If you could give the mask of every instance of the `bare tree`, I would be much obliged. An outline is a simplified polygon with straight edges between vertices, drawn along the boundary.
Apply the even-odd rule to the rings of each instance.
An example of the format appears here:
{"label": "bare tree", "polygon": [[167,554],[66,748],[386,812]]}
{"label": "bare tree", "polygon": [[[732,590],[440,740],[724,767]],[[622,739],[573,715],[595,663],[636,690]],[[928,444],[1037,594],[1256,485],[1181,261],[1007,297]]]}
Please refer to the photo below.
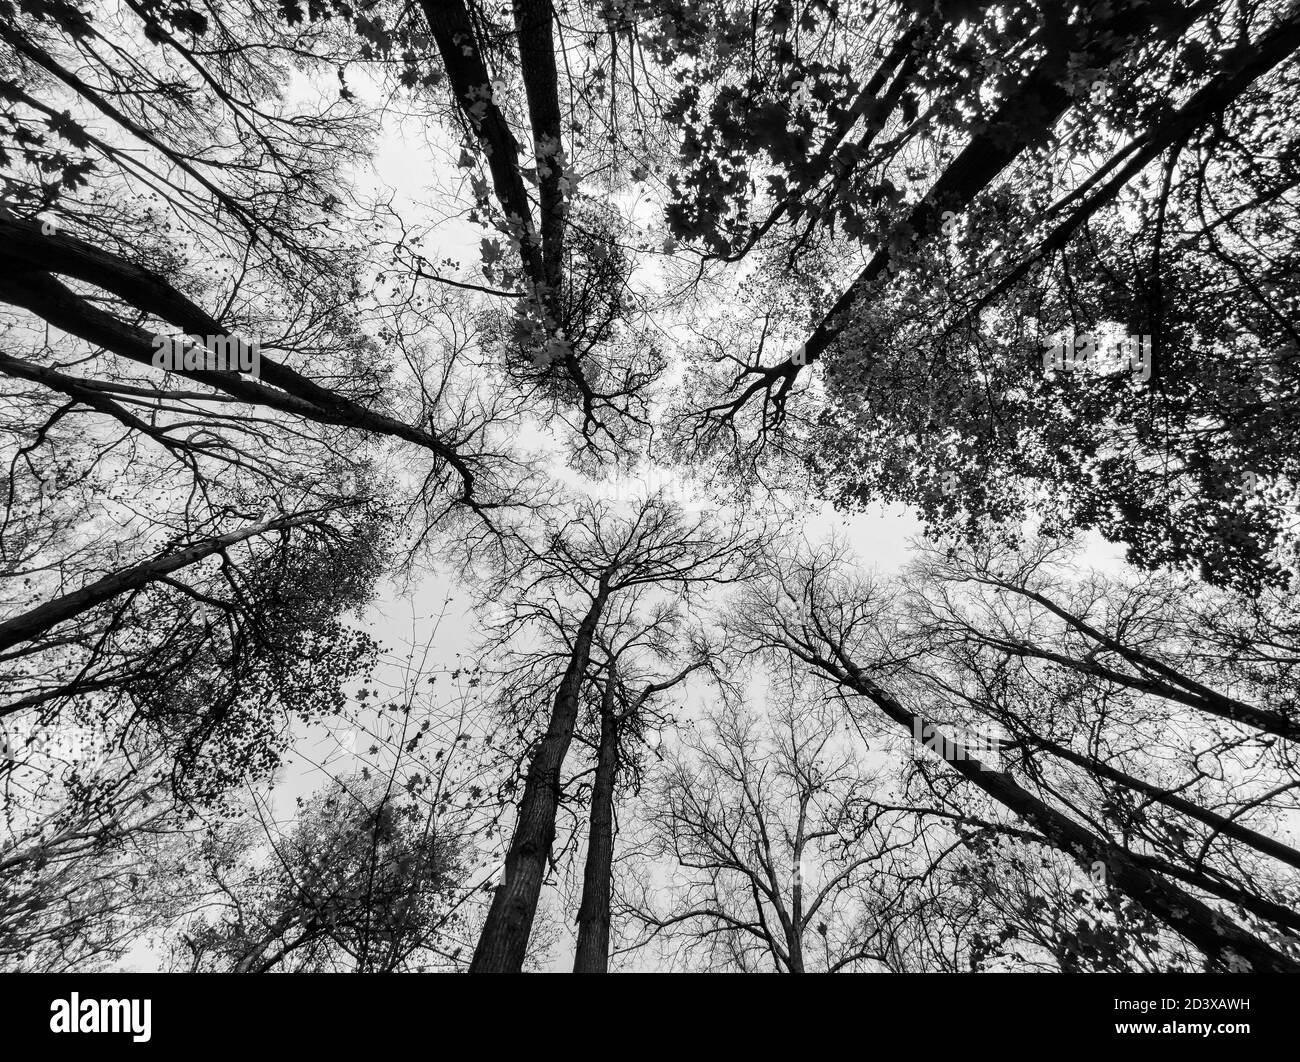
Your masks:
{"label": "bare tree", "polygon": [[629,896],[630,914],[644,929],[632,946],[642,947],[661,935],[682,940],[688,958],[710,968],[792,972],[889,969],[881,932],[864,897],[872,891],[877,870],[904,835],[893,831],[896,815],[872,813],[869,798],[875,785],[858,735],[846,730],[844,714],[837,705],[793,699],[763,717],[732,704],[715,709],[696,725],[688,724],[640,813],[650,832],[640,854],[658,866],[665,857],[674,865],[666,879]]}
{"label": "bare tree", "polygon": [[[767,581],[754,594],[736,622],[735,631],[757,653],[787,653],[877,713],[874,728],[899,729],[917,744],[933,746],[942,757],[945,769],[1029,826],[1035,837],[1076,859],[1083,868],[1104,867],[1108,883],[1197,947],[1212,965],[1227,969],[1294,969],[1290,943],[1273,943],[1237,925],[1221,911],[1173,882],[1188,878],[1151,853],[1130,850],[1124,827],[1076,804],[1027,765],[1024,785],[1014,777],[1012,762],[998,758],[1000,739],[971,736],[952,727],[965,721],[944,718],[943,706],[915,702],[917,688],[906,684],[909,661],[922,655],[926,648],[899,637],[901,615],[890,607],[898,592],[846,574],[842,558],[825,551],[771,566]],[[1193,875],[1190,883],[1220,900],[1238,903],[1240,894]]]}
{"label": "bare tree", "polygon": [[[661,605],[642,620],[625,599],[615,622],[607,624],[602,640],[605,657],[598,712],[595,772],[591,786],[589,826],[581,895],[578,910],[574,973],[604,973],[608,970],[612,916],[613,869],[615,856],[616,790],[630,771],[637,776],[640,757],[623,747],[637,740],[645,743],[647,732],[661,727],[665,717],[655,710],[654,699],[685,682],[695,672],[705,668],[715,672],[715,650],[697,635],[683,648],[680,610],[676,603]],[[684,655],[695,657],[683,668],[663,678],[645,680],[639,689],[628,684],[642,679],[638,658],[646,651],[663,662]]]}
{"label": "bare tree", "polygon": [[523,633],[541,631],[542,649],[521,655],[507,665],[507,694],[525,722],[538,713],[536,699],[545,695],[551,708],[540,720],[545,730],[527,754],[527,765],[501,884],[497,888],[471,970],[518,970],[522,964],[546,866],[555,839],[556,815],[563,791],[562,772],[579,717],[581,697],[602,620],[624,597],[650,586],[666,592],[699,589],[735,580],[750,560],[762,536],[701,517],[691,520],[655,496],[635,505],[629,517],[618,516],[603,506],[581,504],[567,523],[547,531],[538,548],[522,553],[510,568],[496,570],[487,598],[500,598],[492,635],[501,646]]}

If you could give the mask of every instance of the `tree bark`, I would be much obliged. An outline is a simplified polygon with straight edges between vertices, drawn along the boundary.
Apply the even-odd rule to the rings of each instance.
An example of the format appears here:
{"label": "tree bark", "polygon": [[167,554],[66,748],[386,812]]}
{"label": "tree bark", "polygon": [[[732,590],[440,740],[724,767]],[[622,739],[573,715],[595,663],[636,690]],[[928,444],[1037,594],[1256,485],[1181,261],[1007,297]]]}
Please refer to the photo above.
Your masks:
{"label": "tree bark", "polygon": [[519,167],[519,148],[501,108],[501,102],[491,88],[492,82],[467,9],[462,0],[422,0],[422,6],[456,101],[482,143],[497,198],[508,218],[513,216],[521,227],[520,252],[525,271],[534,285],[544,283],[545,275],[540,243],[533,220],[527,192]]}

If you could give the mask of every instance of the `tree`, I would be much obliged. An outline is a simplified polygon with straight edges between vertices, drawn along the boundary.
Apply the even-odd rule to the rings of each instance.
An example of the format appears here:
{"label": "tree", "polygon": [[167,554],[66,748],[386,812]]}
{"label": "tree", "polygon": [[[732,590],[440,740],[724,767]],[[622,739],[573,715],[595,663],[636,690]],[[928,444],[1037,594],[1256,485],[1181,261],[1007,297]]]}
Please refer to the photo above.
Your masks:
{"label": "tree", "polygon": [[190,969],[225,969],[237,972],[262,972],[273,969],[348,969],[364,972],[422,968],[445,961],[446,915],[462,874],[460,839],[427,829],[422,809],[404,796],[387,791],[382,778],[340,780],[304,804],[287,836],[267,835],[265,858],[247,860],[237,881],[226,872],[219,917],[190,922],[183,934]]}
{"label": "tree", "polygon": [[[192,829],[168,797],[165,784],[133,764],[90,727],[65,727],[46,736],[39,748],[25,748],[14,730],[5,731],[5,757],[0,760],[0,776],[4,783],[5,832],[0,842],[0,967],[19,971],[77,971],[113,965],[146,932],[183,903],[182,872],[168,857],[177,839]],[[147,765],[166,767],[166,757],[153,757]]]}
{"label": "tree", "polygon": [[[978,537],[1032,514],[1054,535],[1090,528],[1125,546],[1137,566],[1195,568],[1210,582],[1249,589],[1290,577],[1295,449],[1289,428],[1294,336],[1289,238],[1295,174],[1275,116],[1290,112],[1295,85],[1295,12],[1269,3],[1233,13],[1214,4],[1018,5],[874,5],[862,11],[773,2],[744,12],[729,5],[651,4],[641,32],[665,62],[681,50],[694,57],[671,111],[686,123],[667,215],[676,235],[698,245],[704,262],[757,256],[769,305],[741,345],[701,353],[722,364],[681,404],[680,443],[687,454],[713,455],[751,469],[765,443],[814,469],[818,495],[855,509],[879,498],[916,505],[935,530]],[[792,268],[809,276],[793,299],[783,299]],[[1046,368],[1051,348],[1071,350],[1064,370]],[[819,361],[826,368],[819,387],[799,386]]]}
{"label": "tree", "polygon": [[638,775],[638,756],[622,747],[635,737],[645,742],[647,730],[662,724],[663,717],[652,709],[657,696],[672,690],[700,669],[715,670],[715,650],[699,637],[691,638],[690,652],[696,658],[674,674],[648,681],[637,691],[629,690],[627,683],[632,676],[638,649],[647,650],[664,662],[679,656],[681,639],[681,613],[674,605],[654,609],[646,619],[638,621],[635,611],[624,607],[615,628],[619,640],[602,646],[606,658],[598,712],[598,739],[595,743],[596,766],[591,788],[591,806],[581,895],[578,909],[574,967],[576,973],[603,973],[608,971],[612,914],[616,790],[629,768]]}
{"label": "tree", "polygon": [[541,738],[531,742],[504,871],[482,931],[471,970],[480,971],[518,970],[522,965],[548,859],[555,839],[556,816],[562,793],[562,772],[578,719],[582,689],[601,622],[624,598],[635,596],[641,587],[685,591],[733,581],[753,554],[760,537],[737,528],[720,526],[704,516],[690,520],[655,496],[636,503],[630,516],[618,516],[601,506],[581,504],[566,523],[546,530],[540,546],[517,554],[508,567],[493,570],[486,599],[500,602],[493,634],[499,645],[532,628],[544,635],[543,650],[509,662],[508,698],[518,705],[522,722],[538,713],[533,697],[546,696],[550,706]]}
{"label": "tree", "polygon": [[863,970],[891,966],[879,943],[879,929],[865,900],[873,884],[873,864],[888,859],[894,815],[878,816],[866,812],[875,785],[860,745],[846,730],[836,706],[793,701],[763,718],[732,705],[716,709],[698,725],[687,728],[641,813],[652,831],[642,855],[658,864],[666,857],[676,863],[683,879],[669,886],[667,906],[648,890],[629,903],[646,932],[638,947],[663,933],[685,936],[685,949],[707,968],[772,969],[784,972]]}
{"label": "tree", "polygon": [[[1029,826],[1029,836],[1068,855],[1090,870],[1100,865],[1107,883],[1199,949],[1211,966],[1229,969],[1293,969],[1290,940],[1270,941],[1277,928],[1257,937],[1170,879],[1186,881],[1217,898],[1271,915],[1280,927],[1291,922],[1282,905],[1262,897],[1255,900],[1204,875],[1190,874],[1132,843],[1122,815],[1090,816],[1039,772],[1034,761],[1023,762],[1024,784],[1013,775],[1018,765],[998,755],[1005,736],[969,733],[967,718],[945,719],[944,704],[964,707],[947,686],[937,685],[949,697],[935,705],[930,699],[935,691],[906,682],[912,658],[922,658],[925,648],[901,638],[900,617],[890,608],[897,591],[847,575],[841,557],[830,551],[776,563],[741,612],[734,629],[753,652],[789,655],[878,713],[872,727],[904,731],[915,742],[934,749],[967,791],[979,793]],[[985,711],[984,720],[998,720],[997,712]]]}

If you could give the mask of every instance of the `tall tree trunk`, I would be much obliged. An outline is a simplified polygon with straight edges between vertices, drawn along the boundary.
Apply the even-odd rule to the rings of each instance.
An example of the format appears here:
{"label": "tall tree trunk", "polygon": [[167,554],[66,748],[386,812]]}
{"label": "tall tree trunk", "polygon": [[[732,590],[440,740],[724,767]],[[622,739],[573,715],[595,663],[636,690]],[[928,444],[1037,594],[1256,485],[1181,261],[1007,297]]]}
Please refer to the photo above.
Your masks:
{"label": "tall tree trunk", "polygon": [[506,856],[503,878],[495,893],[470,966],[470,972],[517,972],[521,970],[548,860],[554,840],[561,772],[577,719],[580,688],[589,660],[592,641],[607,599],[607,581],[603,578],[596,596],[580,626],[567,667],[555,696],[548,728],[530,763],[514,833]]}
{"label": "tall tree trunk", "polygon": [[787,938],[788,968],[791,973],[806,973],[803,951],[803,935],[807,919],[805,913],[805,893],[804,860],[808,808],[812,792],[805,787],[801,793],[792,855],[795,863],[790,916],[787,920],[783,917]]}
{"label": "tall tree trunk", "polygon": [[503,112],[503,102],[491,88],[492,80],[467,8],[463,0],[422,0],[422,6],[456,101],[482,145],[497,199],[507,216],[515,215],[523,229],[519,243],[522,262],[533,285],[541,284],[545,279],[541,242],[537,232],[519,162],[519,147]]}
{"label": "tall tree trunk", "polygon": [[596,774],[593,786],[588,845],[581,902],[577,918],[578,932],[574,968],[574,973],[604,973],[608,971],[614,819],[613,795],[618,766],[618,720],[615,709],[616,666],[612,659],[601,705],[601,725]]}
{"label": "tall tree trunk", "polygon": [[[551,0],[513,0],[514,18],[517,30],[520,64],[525,86],[533,135],[540,204],[543,275],[547,288],[543,302],[558,312],[562,276],[565,199],[562,189],[563,169],[562,132],[557,69],[552,26],[554,14]],[[556,327],[563,327],[565,323],[557,318]]]}

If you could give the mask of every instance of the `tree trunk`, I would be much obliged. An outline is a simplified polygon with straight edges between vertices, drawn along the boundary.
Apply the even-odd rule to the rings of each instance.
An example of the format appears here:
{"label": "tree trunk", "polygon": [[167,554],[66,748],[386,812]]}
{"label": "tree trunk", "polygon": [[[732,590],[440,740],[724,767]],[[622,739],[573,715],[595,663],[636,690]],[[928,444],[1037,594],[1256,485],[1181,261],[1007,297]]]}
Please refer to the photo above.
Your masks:
{"label": "tree trunk", "polygon": [[554,840],[561,772],[572,738],[578,712],[580,687],[588,664],[594,632],[604,608],[608,590],[604,580],[579,629],[566,671],[556,692],[547,732],[535,750],[529,768],[514,833],[506,856],[503,878],[495,893],[470,966],[470,972],[519,972],[522,968],[546,866]]}
{"label": "tree trunk", "polygon": [[788,919],[782,915],[787,937],[788,968],[790,973],[805,973],[805,967],[802,944],[806,918],[805,913],[805,884],[803,863],[806,841],[807,814],[811,795],[811,791],[804,787],[800,797],[795,840],[792,854],[795,864],[791,903],[791,913]]}
{"label": "tree trunk", "polygon": [[[1029,146],[1046,139],[1072,102],[1062,83],[1074,53],[1082,45],[1076,33],[1065,25],[1062,14],[1052,14],[1051,39],[1039,64],[1025,76],[1014,95],[1003,102],[980,133],[976,134],[939,177],[924,200],[916,205],[905,220],[915,240],[935,234],[946,208],[960,213]],[[771,372],[793,371],[820,358],[849,323],[851,307],[887,274],[893,252],[887,247],[877,251],[813,331],[803,346],[803,362],[773,366]],[[1127,1],[1109,6],[1108,13],[1096,19],[1087,29],[1091,45],[1087,61],[1097,69],[1122,56],[1135,40],[1152,34],[1152,5]],[[1194,19],[1196,11],[1167,3],[1159,5],[1166,21],[1162,36],[1169,38],[1182,32]]]}
{"label": "tree trunk", "polygon": [[[514,17],[518,35],[520,64],[525,86],[534,141],[541,216],[540,224],[543,260],[543,278],[547,286],[544,302],[558,310],[562,277],[565,205],[561,182],[563,177],[561,112],[559,103],[558,78],[552,27],[554,16],[551,0],[513,0]],[[556,327],[564,327],[564,322],[557,319]]]}
{"label": "tree trunk", "polygon": [[[1053,808],[1015,782],[1009,775],[988,769],[962,747],[949,739],[946,745],[957,750],[949,765],[1001,804],[1035,826],[1053,845],[1085,867],[1096,861],[1104,862],[1109,882],[1192,943],[1217,965],[1230,971],[1300,972],[1300,964],[1274,949],[1198,899],[1150,871],[1140,859]],[[928,721],[913,713],[871,681],[862,671],[842,657],[843,669],[828,661],[820,662],[826,670],[839,676],[845,685],[873,701],[884,714],[916,735],[923,733]]]}
{"label": "tree trunk", "polygon": [[613,843],[613,797],[618,765],[618,722],[615,711],[616,667],[612,660],[602,700],[600,740],[595,778],[593,785],[589,835],[582,896],[577,919],[578,933],[574,967],[574,973],[608,973]]}
{"label": "tree trunk", "polygon": [[[260,357],[260,378],[216,370],[187,370],[174,373],[224,392],[250,404],[263,405],[319,423],[340,425],[405,439],[429,450],[454,469],[465,485],[462,500],[469,504],[475,482],[475,472],[450,444],[425,428],[409,425],[336,394],[267,357]],[[22,224],[0,221],[0,236],[6,240],[0,259],[0,301],[24,308],[60,330],[143,365],[152,367],[155,350],[154,336],[102,310],[46,273],[27,268],[35,253],[9,242],[10,237],[23,237]],[[207,320],[199,309],[184,313],[183,298],[160,282],[141,282],[138,269],[117,276],[105,261],[110,257],[102,253],[91,255],[84,244],[67,237],[48,237],[61,240],[54,260],[68,273],[117,293],[120,288],[128,302],[139,296],[142,309],[156,306],[190,322]],[[225,337],[225,329],[210,334]]]}
{"label": "tree trunk", "polygon": [[[519,146],[502,111],[502,102],[491,89],[492,80],[484,58],[480,53],[469,12],[462,0],[422,0],[421,4],[457,103],[482,144],[498,201],[506,215],[515,215],[523,227],[520,240],[520,253],[525,270],[534,285],[542,284],[545,275],[539,238],[536,232],[526,187],[519,166]],[[481,94],[483,90],[489,90],[486,99]]]}
{"label": "tree trunk", "polygon": [[152,582],[222,551],[230,546],[268,531],[283,530],[310,522],[312,517],[300,516],[264,520],[236,532],[203,540],[183,549],[106,576],[79,590],[61,596],[0,624],[0,651],[37,637],[55,626],[127,592],[138,590]]}

